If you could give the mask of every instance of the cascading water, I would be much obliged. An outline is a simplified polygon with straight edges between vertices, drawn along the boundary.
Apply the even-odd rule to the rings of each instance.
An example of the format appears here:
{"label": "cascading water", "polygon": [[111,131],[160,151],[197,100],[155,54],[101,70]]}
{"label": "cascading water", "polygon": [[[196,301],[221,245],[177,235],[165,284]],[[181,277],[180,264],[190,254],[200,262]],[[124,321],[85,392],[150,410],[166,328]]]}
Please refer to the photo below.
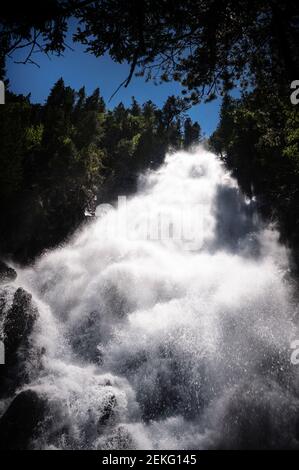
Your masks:
{"label": "cascading water", "polygon": [[[33,438],[32,448],[114,449],[137,448],[153,449],[260,448],[299,447],[299,389],[298,370],[290,361],[292,340],[298,337],[291,285],[287,279],[288,257],[286,249],[279,244],[277,232],[259,221],[252,201],[245,199],[232,179],[215,156],[200,148],[192,153],[180,152],[168,156],[163,167],[142,177],[138,193],[117,209],[109,211],[88,225],[66,245],[42,256],[33,267],[19,271],[15,284],[31,292],[40,314],[31,336],[31,351],[38,351],[38,366],[28,365],[29,377],[23,389],[33,390],[47,400],[47,412],[41,433]],[[9,405],[11,398],[2,402],[3,410]],[[185,230],[179,230],[185,217]]]}

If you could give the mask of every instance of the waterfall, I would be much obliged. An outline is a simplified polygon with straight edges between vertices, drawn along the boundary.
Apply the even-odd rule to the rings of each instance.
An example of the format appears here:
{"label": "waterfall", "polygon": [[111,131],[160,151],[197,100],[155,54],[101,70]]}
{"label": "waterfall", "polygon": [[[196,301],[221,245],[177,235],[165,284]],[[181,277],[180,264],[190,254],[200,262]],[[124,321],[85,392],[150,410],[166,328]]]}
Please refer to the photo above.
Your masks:
{"label": "waterfall", "polygon": [[[291,342],[298,337],[293,287],[288,277],[289,253],[279,242],[279,231],[259,220],[255,200],[248,200],[240,191],[236,183],[216,156],[200,147],[192,152],[179,152],[167,156],[162,166],[141,176],[137,194],[127,199],[122,198],[113,207],[99,206],[96,218],[79,231],[65,245],[44,254],[33,266],[18,270],[18,276],[11,287],[21,287],[31,294],[39,313],[30,337],[30,357],[26,358],[28,378],[16,392],[32,390],[47,403],[44,422],[38,435],[32,437],[31,447],[48,449],[190,449],[299,447],[299,369],[291,363]],[[11,403],[12,397],[3,399],[0,409],[4,412]]]}

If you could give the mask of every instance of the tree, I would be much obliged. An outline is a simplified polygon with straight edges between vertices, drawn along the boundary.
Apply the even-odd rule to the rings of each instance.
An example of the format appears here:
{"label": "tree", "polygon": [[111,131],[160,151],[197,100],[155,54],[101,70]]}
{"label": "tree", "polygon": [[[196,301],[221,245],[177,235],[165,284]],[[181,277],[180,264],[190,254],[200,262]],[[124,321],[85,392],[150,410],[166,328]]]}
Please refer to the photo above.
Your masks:
{"label": "tree", "polygon": [[33,61],[33,53],[37,50],[60,53],[66,48],[65,40],[69,17],[75,16],[80,23],[78,30],[74,34],[74,39],[84,44],[88,52],[100,56],[107,52],[117,62],[129,61],[131,70],[123,85],[127,87],[134,73],[145,74],[148,79],[179,80],[194,103],[205,97],[213,97],[217,92],[224,93],[236,84],[246,87],[273,81],[281,84],[282,88],[297,76],[299,65],[298,39],[299,31],[297,18],[299,10],[298,2],[291,0],[284,2],[277,0],[242,0],[235,2],[228,0],[187,0],[175,2],[171,0],[147,0],[142,2],[138,0],[108,0],[46,0],[39,10],[34,1],[30,0],[16,9],[14,3],[9,4],[9,9],[1,14],[2,29],[0,35],[0,43],[2,47],[2,58],[25,44],[30,48],[23,61]]}
{"label": "tree", "polygon": [[[191,93],[190,97],[194,102],[206,96],[213,96],[215,92],[225,92],[237,83],[244,85],[273,80],[285,84],[294,79],[298,70],[299,58],[297,45],[298,41],[298,4],[294,1],[284,2],[273,0],[257,0],[233,2],[229,0],[216,1],[204,0],[186,0],[182,2],[151,0],[144,2],[129,1],[125,3],[118,0],[107,2],[95,2],[78,11],[76,16],[82,20],[80,30],[75,36],[76,40],[86,42],[90,51],[97,55],[101,55],[108,50],[112,58],[119,62],[127,59],[131,65],[130,73],[123,85],[127,86],[133,74],[136,70],[150,79],[157,77],[167,81],[171,79],[179,80]],[[117,27],[118,23],[122,25],[121,31]]]}
{"label": "tree", "polygon": [[140,116],[142,111],[140,106],[136,100],[135,97],[132,97],[132,103],[130,109],[130,114],[133,116],[138,117]]}
{"label": "tree", "polygon": [[297,268],[299,273],[299,188],[299,137],[298,132],[299,112],[297,107],[291,105],[288,99],[282,96],[277,96],[276,91],[269,89],[267,94],[256,91],[249,92],[237,100],[226,95],[222,105],[219,125],[209,140],[212,150],[221,155],[228,167],[236,178],[243,192],[252,199],[253,194],[258,199],[258,207],[262,215],[272,221],[274,220],[278,222],[283,241],[291,246],[297,262]]}
{"label": "tree", "polygon": [[98,88],[88,97],[83,87],[77,92],[65,84],[60,78],[52,89],[44,106],[30,104],[30,97],[17,96],[7,92],[7,105],[0,107],[0,184],[0,255],[8,255],[19,261],[30,261],[45,248],[52,247],[60,243],[85,220],[85,212],[93,213],[97,196],[100,201],[111,201],[121,194],[127,194],[135,190],[140,172],[161,164],[168,148],[180,148],[183,138],[182,134],[180,102],[173,97],[167,102],[165,115],[150,101],[141,106],[134,100],[128,109],[121,103],[113,110],[107,110]]}
{"label": "tree", "polygon": [[184,146],[186,149],[193,145],[194,145],[198,144],[201,140],[201,130],[200,126],[197,122],[193,123],[192,122],[191,118],[187,117],[189,118],[185,119],[184,126]]}

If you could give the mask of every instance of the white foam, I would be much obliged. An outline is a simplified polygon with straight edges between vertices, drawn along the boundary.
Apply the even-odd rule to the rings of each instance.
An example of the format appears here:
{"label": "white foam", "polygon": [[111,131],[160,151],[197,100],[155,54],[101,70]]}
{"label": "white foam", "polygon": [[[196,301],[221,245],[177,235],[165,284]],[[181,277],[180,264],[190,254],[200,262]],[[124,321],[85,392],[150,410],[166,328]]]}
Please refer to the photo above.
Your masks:
{"label": "white foam", "polygon": [[[209,448],[225,441],[224,421],[231,405],[232,390],[236,390],[233,400],[238,400],[238,391],[242,384],[256,380],[274,383],[276,387],[284,387],[284,381],[296,381],[295,371],[288,370],[288,350],[291,339],[297,334],[292,321],[293,307],[290,301],[290,288],[282,277],[288,265],[287,250],[278,243],[277,231],[270,227],[264,227],[258,219],[251,202],[241,195],[236,184],[214,155],[200,148],[192,153],[181,152],[167,156],[165,163],[160,169],[143,176],[141,190],[128,201],[126,209],[110,212],[75,235],[70,243],[43,256],[34,267],[19,272],[18,281],[33,294],[40,310],[40,318],[35,331],[35,344],[47,348],[43,359],[44,369],[31,385],[55,401],[63,402],[73,429],[73,446],[96,448],[122,447],[155,448]],[[197,250],[186,250],[186,240],[178,239],[149,240],[142,238],[142,222],[149,212],[156,218],[162,210],[179,218],[182,206],[200,208],[204,218],[202,242]],[[99,429],[97,423],[111,394],[116,398],[114,421]],[[114,229],[125,216],[134,228],[135,238]],[[69,448],[70,442],[61,438],[56,447]],[[248,401],[256,402],[254,388],[250,388]],[[44,447],[55,445],[46,441]],[[105,231],[108,225],[110,230],[109,237]]]}

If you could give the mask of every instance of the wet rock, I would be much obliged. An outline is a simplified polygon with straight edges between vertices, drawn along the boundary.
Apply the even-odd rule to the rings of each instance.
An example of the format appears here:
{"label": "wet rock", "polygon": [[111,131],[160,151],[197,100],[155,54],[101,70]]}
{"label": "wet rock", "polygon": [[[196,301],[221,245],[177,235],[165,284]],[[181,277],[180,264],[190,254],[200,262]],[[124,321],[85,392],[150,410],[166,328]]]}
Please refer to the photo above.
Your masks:
{"label": "wet rock", "polygon": [[38,317],[38,311],[32,302],[32,296],[22,288],[18,288],[14,294],[13,303],[6,315],[3,328],[4,334],[6,356],[8,360],[17,350],[21,344],[23,342],[27,341],[33,327],[34,323]]}
{"label": "wet rock", "polygon": [[12,268],[8,266],[2,261],[0,261],[0,283],[5,282],[11,282],[15,280],[17,276],[17,275],[16,271]]}
{"label": "wet rock", "polygon": [[43,449],[48,446],[59,449],[62,439],[65,445],[69,444],[71,449],[75,446],[72,437],[72,430],[70,418],[67,408],[58,400],[49,399],[47,396],[31,389],[28,389],[21,392],[14,398],[5,412],[0,419],[0,450],[18,450]]}
{"label": "wet rock", "polygon": [[101,317],[100,313],[96,311],[92,311],[87,317],[82,319],[76,326],[75,324],[71,333],[70,340],[73,348],[76,353],[82,358],[88,361],[100,364],[102,360],[102,354],[98,346],[101,342],[102,338]]}
{"label": "wet rock", "polygon": [[33,390],[27,390],[18,394],[0,420],[0,450],[25,450],[30,448],[32,440],[38,435],[43,423],[47,409],[47,401],[41,397]]}
{"label": "wet rock", "polygon": [[100,430],[102,426],[103,426],[114,421],[114,411],[117,404],[117,401],[115,395],[111,395],[107,400],[107,401],[104,406],[101,417],[99,418],[98,425],[98,429]]}
{"label": "wet rock", "polygon": [[27,361],[31,360],[32,352],[29,343],[30,336],[35,322],[38,317],[38,311],[32,301],[32,296],[22,288],[18,288],[13,294],[11,304],[7,309],[7,305],[9,301],[7,293],[2,293],[0,305],[0,319],[2,326],[2,335],[1,339],[4,343],[5,349],[5,364],[0,366],[0,396],[10,396],[14,391],[16,387],[26,382],[27,371],[25,366]]}
{"label": "wet rock", "polygon": [[105,436],[98,441],[97,448],[99,450],[128,450],[136,448],[136,444],[132,436],[127,429],[123,426],[119,426],[115,429],[107,436]]}
{"label": "wet rock", "polygon": [[221,438],[216,447],[219,449],[260,450],[294,449],[298,450],[299,447],[298,436],[296,436],[296,416],[299,404],[298,399],[289,394],[288,391],[282,388],[275,382],[268,380],[263,381],[257,379],[249,383],[247,382],[239,386],[229,398],[224,409],[224,416],[219,413],[218,420],[221,415]]}

